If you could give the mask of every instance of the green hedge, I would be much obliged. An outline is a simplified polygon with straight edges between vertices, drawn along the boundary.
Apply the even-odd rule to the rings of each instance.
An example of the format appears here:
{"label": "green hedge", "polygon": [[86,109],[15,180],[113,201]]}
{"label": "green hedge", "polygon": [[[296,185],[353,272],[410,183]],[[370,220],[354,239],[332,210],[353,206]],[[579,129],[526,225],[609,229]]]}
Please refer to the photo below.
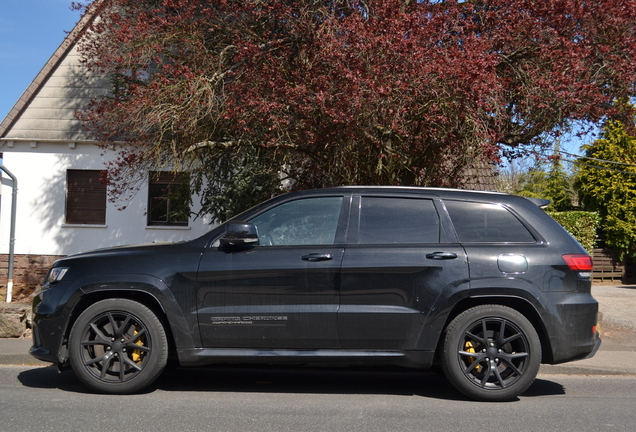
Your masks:
{"label": "green hedge", "polygon": [[545,212],[559,223],[578,240],[584,248],[591,254],[596,245],[596,233],[600,223],[600,217],[596,212],[574,211],[569,211],[565,212]]}

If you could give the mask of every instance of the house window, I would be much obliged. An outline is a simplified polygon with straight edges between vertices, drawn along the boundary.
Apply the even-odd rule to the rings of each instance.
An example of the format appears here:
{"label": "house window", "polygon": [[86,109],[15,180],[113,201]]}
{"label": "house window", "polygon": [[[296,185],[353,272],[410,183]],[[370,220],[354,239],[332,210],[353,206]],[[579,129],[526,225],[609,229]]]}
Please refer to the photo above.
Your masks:
{"label": "house window", "polygon": [[148,222],[148,226],[187,226],[190,213],[189,204],[189,196],[186,178],[183,174],[177,174],[170,172],[151,172],[149,178]]}
{"label": "house window", "polygon": [[78,224],[105,225],[106,221],[106,186],[101,180],[101,170],[67,170],[66,218],[66,224]]}

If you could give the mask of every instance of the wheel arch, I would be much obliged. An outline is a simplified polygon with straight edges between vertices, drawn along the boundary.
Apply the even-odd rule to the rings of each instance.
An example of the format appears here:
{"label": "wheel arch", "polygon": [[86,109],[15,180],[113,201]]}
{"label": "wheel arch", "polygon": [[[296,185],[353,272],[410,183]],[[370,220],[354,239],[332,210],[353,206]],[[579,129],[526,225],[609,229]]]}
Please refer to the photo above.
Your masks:
{"label": "wheel arch", "polygon": [[[542,357],[542,363],[551,363],[553,356],[552,350],[547,331],[538,311],[527,299],[514,296],[487,296],[469,297],[465,298],[456,303],[447,317],[443,328],[446,329],[451,322],[461,313],[473,307],[490,304],[505,306],[515,310],[523,315],[528,319],[535,329],[539,337],[541,343]],[[437,353],[439,353],[443,339],[444,331],[439,337]]]}
{"label": "wheel arch", "polygon": [[135,301],[149,308],[156,316],[163,326],[168,342],[168,349],[169,359],[177,359],[177,354],[176,339],[166,310],[163,305],[155,295],[148,291],[147,287],[133,286],[129,286],[125,288],[114,286],[107,286],[103,285],[98,288],[85,287],[87,288],[75,303],[71,312],[64,334],[63,344],[65,363],[65,366],[68,362],[68,350],[67,345],[70,332],[78,318],[87,308],[96,303],[103,300],[120,298]]}
{"label": "wheel arch", "polygon": [[68,339],[69,362],[78,379],[90,389],[99,393],[114,394],[131,394],[143,389],[156,380],[165,368],[167,363],[170,347],[167,328],[152,304],[146,305],[138,297],[128,298],[120,296],[107,297],[91,304],[79,315],[71,329]]}

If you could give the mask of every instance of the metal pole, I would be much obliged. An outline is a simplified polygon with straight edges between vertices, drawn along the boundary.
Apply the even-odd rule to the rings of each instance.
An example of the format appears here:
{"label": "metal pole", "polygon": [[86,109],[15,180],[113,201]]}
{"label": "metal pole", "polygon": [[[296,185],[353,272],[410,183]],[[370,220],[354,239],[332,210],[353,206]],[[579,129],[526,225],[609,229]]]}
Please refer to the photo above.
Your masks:
{"label": "metal pole", "polygon": [[9,251],[8,274],[8,278],[6,296],[6,303],[10,303],[12,299],[13,279],[14,257],[15,235],[16,216],[17,208],[17,200],[18,184],[17,179],[4,165],[0,164],[0,170],[4,171],[13,181],[12,188],[11,219],[10,236]]}

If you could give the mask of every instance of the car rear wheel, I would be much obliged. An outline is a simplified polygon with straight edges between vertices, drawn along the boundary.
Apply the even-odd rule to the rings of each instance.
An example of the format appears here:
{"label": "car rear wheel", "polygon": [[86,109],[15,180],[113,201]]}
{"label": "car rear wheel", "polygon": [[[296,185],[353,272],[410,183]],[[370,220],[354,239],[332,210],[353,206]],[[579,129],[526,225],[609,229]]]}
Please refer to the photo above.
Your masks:
{"label": "car rear wheel", "polygon": [[116,394],[125,394],[137,392],[152,383],[162,372],[166,364],[168,355],[166,334],[162,324],[151,310],[138,302],[126,299],[108,299],[97,302],[86,309],[78,318],[72,328],[69,338],[69,355],[71,366],[80,380],[88,387],[98,392]]}
{"label": "car rear wheel", "polygon": [[504,401],[513,399],[525,391],[533,382],[538,372],[541,360],[541,344],[536,331],[530,322],[520,313],[508,307],[497,305],[482,305],[467,310],[456,317],[445,330],[443,348],[441,355],[442,366],[445,376],[459,391],[474,399],[484,401]]}

